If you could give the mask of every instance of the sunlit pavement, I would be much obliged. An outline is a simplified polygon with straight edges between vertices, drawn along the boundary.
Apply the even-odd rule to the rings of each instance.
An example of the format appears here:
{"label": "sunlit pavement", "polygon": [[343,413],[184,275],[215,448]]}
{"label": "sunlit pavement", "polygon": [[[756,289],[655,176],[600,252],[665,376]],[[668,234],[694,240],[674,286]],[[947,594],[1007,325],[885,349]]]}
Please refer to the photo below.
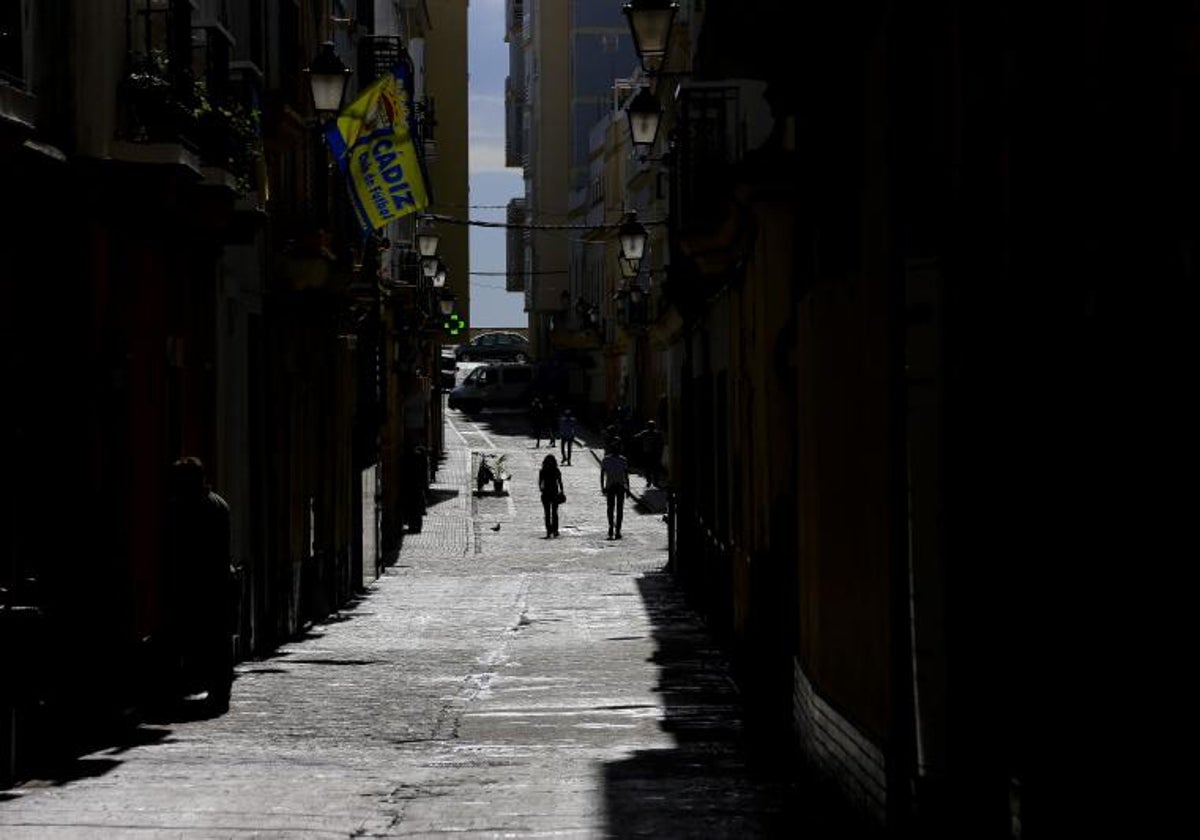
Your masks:
{"label": "sunlit pavement", "polygon": [[[0,795],[0,834],[6,838],[468,836],[493,837],[796,837],[797,821],[817,799],[776,771],[760,772],[745,759],[737,696],[721,655],[665,576],[666,532],[660,516],[627,509],[622,541],[609,541],[596,460],[584,445],[563,470],[568,502],[562,507],[561,538],[545,540],[535,475],[549,447],[533,448],[520,413],[486,413],[472,420],[448,411],[447,449],[422,532],[407,535],[399,560],[354,607],[264,660],[240,664],[229,712],[218,718],[142,726],[127,742],[85,757],[56,779],[32,782]],[[507,494],[474,494],[470,451],[507,452]]]}

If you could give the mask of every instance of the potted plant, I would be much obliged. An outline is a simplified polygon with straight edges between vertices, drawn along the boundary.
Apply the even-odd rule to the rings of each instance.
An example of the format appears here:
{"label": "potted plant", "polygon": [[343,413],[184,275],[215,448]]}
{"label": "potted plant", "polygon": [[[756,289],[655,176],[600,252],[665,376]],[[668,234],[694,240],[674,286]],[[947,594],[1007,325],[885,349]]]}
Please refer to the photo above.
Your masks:
{"label": "potted plant", "polygon": [[493,468],[493,489],[498,494],[502,494],[504,490],[504,483],[510,476],[506,471],[505,467],[507,456],[505,453],[494,457]]}
{"label": "potted plant", "polygon": [[204,80],[195,80],[193,87],[194,108],[193,115],[196,122],[202,157],[208,162],[226,169],[236,180],[238,192],[244,195],[254,188],[253,177],[257,159],[262,153],[257,109],[249,108],[233,98],[215,102],[210,96]]}
{"label": "potted plant", "polygon": [[160,50],[153,50],[148,53],[131,56],[128,71],[121,82],[124,102],[127,113],[127,136],[135,142],[178,142],[181,132],[191,116],[190,108],[181,102],[171,76],[171,70],[166,53]]}
{"label": "potted plant", "polygon": [[504,482],[510,477],[505,468],[507,454],[494,454],[480,453],[480,464],[476,475],[477,491],[482,494],[485,483],[491,481],[495,493],[499,494],[503,493]]}

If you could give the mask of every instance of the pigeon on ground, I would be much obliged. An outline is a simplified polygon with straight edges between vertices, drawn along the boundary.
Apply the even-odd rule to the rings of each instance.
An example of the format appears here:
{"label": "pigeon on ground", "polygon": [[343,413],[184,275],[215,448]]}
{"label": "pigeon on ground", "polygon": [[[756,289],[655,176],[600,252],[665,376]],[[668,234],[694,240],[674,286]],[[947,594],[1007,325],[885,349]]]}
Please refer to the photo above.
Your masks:
{"label": "pigeon on ground", "polygon": [[498,521],[491,529],[491,530],[495,531],[499,531],[501,527],[501,525]]}

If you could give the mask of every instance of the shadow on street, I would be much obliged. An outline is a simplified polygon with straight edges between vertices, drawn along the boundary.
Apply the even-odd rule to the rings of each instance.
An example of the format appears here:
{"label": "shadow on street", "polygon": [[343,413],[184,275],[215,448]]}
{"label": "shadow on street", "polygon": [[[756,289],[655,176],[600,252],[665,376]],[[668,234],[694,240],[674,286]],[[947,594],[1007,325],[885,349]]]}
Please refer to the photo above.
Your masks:
{"label": "shadow on street", "polygon": [[742,699],[729,673],[725,658],[692,611],[666,571],[645,575],[637,581],[658,647],[652,659],[659,669],[659,690],[666,712],[661,726],[675,737],[676,748],[637,751],[632,757],[605,765],[602,773],[607,837],[739,838],[768,837],[838,838],[872,836],[868,827],[856,822],[824,785],[807,775],[789,744],[755,742],[742,725]]}
{"label": "shadow on street", "polygon": [[[171,742],[171,729],[139,725],[122,728],[114,728],[104,732],[92,732],[85,735],[66,729],[55,739],[48,740],[49,747],[39,760],[35,760],[29,768],[28,777],[20,786],[59,786],[83,779],[103,776],[122,764],[118,756],[131,749],[148,744]],[[0,794],[0,801],[17,796]],[[93,755],[102,750],[102,755]]]}

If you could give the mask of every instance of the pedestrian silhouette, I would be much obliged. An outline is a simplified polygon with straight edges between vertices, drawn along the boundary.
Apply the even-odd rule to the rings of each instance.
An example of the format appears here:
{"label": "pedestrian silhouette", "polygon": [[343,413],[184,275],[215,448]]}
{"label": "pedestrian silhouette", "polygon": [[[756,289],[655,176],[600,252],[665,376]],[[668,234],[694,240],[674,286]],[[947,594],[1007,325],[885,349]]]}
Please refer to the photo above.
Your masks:
{"label": "pedestrian silhouette", "polygon": [[604,450],[606,453],[620,447],[621,443],[620,429],[618,424],[614,421],[608,423],[603,430]]}
{"label": "pedestrian silhouette", "polygon": [[543,460],[538,479],[538,484],[544,511],[546,538],[559,537],[559,520],[558,507],[565,499],[562,478],[557,462],[553,454],[548,454]]}
{"label": "pedestrian silhouette", "polygon": [[234,570],[232,566],[230,512],[226,501],[208,486],[202,461],[194,457],[180,457],[169,470],[166,533],[168,596],[168,629],[177,668],[178,688],[185,694],[207,693],[204,701],[213,713],[227,711],[232,680],[232,618]]}
{"label": "pedestrian silhouette", "polygon": [[559,430],[559,434],[561,441],[561,452],[563,465],[570,465],[576,430],[576,421],[569,408],[564,410],[560,424]]}
{"label": "pedestrian silhouette", "polygon": [[540,448],[540,440],[544,436],[546,419],[544,405],[539,397],[534,396],[529,407],[529,420],[531,429],[531,433],[535,438],[535,448]]}
{"label": "pedestrian silhouette", "polygon": [[624,499],[629,490],[628,464],[621,452],[621,447],[617,445],[605,455],[601,463],[601,492],[605,494],[608,524],[608,539],[621,539],[621,532],[623,517]]}
{"label": "pedestrian silhouette", "polygon": [[654,420],[648,420],[644,429],[635,435],[634,440],[641,446],[641,457],[648,485],[658,486],[660,478],[662,456],[664,447],[664,442],[662,433]]}
{"label": "pedestrian silhouette", "polygon": [[556,397],[552,393],[547,395],[543,403],[543,417],[549,439],[548,445],[552,448],[556,445],[556,425],[558,417],[558,409]]}

